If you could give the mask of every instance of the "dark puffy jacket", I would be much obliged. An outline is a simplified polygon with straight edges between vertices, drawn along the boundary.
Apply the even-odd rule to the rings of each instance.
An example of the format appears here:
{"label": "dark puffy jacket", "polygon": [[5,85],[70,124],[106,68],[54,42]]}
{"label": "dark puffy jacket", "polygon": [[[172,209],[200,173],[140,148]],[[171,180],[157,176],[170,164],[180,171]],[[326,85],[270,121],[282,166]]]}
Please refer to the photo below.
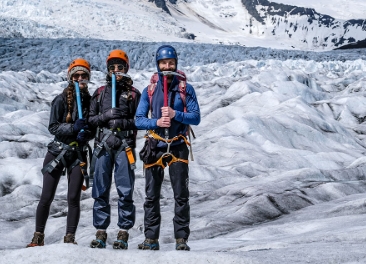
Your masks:
{"label": "dark puffy jacket", "polygon": [[[65,91],[55,97],[51,104],[51,108],[50,119],[48,128],[49,132],[55,136],[53,140],[61,142],[68,145],[72,142],[76,141],[77,134],[73,130],[73,126],[74,122],[78,119],[78,113],[76,101],[76,96],[74,96],[74,105],[72,115],[72,123],[66,123],[66,117],[68,112],[67,101],[67,96]],[[81,99],[82,103],[83,117],[88,118],[88,111],[89,109],[91,96],[87,93],[81,92]],[[48,145],[48,149],[52,154],[57,156],[61,151],[57,145],[52,142]],[[95,132],[91,131],[90,135],[92,136]]]}
{"label": "dark puffy jacket", "polygon": [[[121,119],[121,125],[118,127],[123,131],[129,131],[133,130],[135,132],[133,134],[126,137],[125,138],[129,146],[135,148],[136,142],[137,129],[135,125],[135,116],[136,110],[140,100],[141,94],[137,89],[130,85],[117,83],[116,88],[116,107],[118,108],[123,105],[128,105],[128,112],[125,119]],[[95,128],[105,128],[110,129],[108,123],[101,122],[99,117],[99,113],[104,113],[112,108],[112,90],[111,83],[107,81],[107,85],[103,88],[101,87],[95,91],[92,97],[90,106],[89,117],[89,123]],[[97,133],[95,140],[95,144],[99,143],[103,137],[103,133]],[[99,95],[101,96],[99,104],[98,101]]]}

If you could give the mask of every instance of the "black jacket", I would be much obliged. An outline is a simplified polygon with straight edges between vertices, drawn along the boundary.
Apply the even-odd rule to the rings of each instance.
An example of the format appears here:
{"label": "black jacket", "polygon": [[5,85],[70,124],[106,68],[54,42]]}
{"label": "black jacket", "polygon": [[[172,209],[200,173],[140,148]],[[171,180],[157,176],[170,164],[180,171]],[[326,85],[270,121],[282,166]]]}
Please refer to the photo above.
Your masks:
{"label": "black jacket", "polygon": [[[65,92],[63,92],[55,97],[51,104],[51,108],[50,119],[48,128],[49,132],[55,136],[53,140],[61,142],[67,145],[76,140],[77,134],[73,130],[73,126],[74,122],[78,119],[78,113],[76,101],[76,96],[74,96],[74,105],[72,113],[72,123],[66,123],[66,118],[68,111],[67,100],[67,96]],[[90,105],[90,101],[91,97],[89,93],[85,93],[81,92],[82,107],[83,113],[83,117],[88,118],[88,112]],[[51,142],[48,146],[49,151],[54,155],[59,155],[57,154],[61,152],[57,145]],[[95,132],[91,131],[90,135],[93,136]]]}
{"label": "black jacket", "polygon": [[[137,129],[135,125],[135,118],[136,110],[140,100],[141,94],[137,89],[130,85],[124,84],[116,84],[116,107],[125,109],[127,117],[119,120],[120,125],[119,128],[123,131],[129,131],[133,130],[135,132],[133,134],[126,137],[125,138],[129,146],[135,148],[136,144],[136,139]],[[89,123],[95,128],[105,128],[110,129],[108,123],[104,123],[100,121],[99,113],[103,113],[107,111],[112,108],[112,89],[111,84],[109,81],[107,85],[96,90],[93,95],[91,100],[89,112]],[[103,137],[103,133],[97,133],[95,140],[95,144],[99,143]],[[100,95],[100,103],[97,102]]]}

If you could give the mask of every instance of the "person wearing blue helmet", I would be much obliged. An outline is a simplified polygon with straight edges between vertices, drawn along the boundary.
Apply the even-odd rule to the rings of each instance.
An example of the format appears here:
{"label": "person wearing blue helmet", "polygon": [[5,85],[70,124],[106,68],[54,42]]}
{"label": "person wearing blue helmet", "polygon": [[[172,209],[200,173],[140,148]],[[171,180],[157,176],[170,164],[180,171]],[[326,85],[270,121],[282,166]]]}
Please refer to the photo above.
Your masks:
{"label": "person wearing blue helmet", "polygon": [[135,123],[137,128],[147,130],[145,145],[139,154],[144,163],[145,175],[145,192],[146,196],[144,206],[144,230],[145,238],[144,242],[138,245],[138,249],[158,250],[161,219],[160,208],[161,188],[164,177],[164,168],[169,165],[169,173],[175,201],[175,215],[173,219],[174,231],[176,242],[176,250],[191,250],[187,243],[190,232],[189,224],[190,220],[189,189],[188,190],[189,176],[188,158],[189,152],[188,147],[187,134],[190,125],[198,125],[200,121],[200,109],[194,88],[186,82],[184,73],[178,70],[178,57],[175,48],[169,45],[163,45],[157,49],[155,56],[158,73],[152,77],[150,85],[143,90],[137,110]]}

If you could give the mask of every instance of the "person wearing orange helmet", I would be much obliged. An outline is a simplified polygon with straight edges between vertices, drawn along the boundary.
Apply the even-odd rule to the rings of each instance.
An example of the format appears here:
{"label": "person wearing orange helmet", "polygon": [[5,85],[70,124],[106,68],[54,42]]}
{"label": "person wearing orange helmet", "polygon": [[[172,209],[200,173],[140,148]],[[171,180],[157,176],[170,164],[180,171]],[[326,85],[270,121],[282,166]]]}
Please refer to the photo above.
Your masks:
{"label": "person wearing orange helmet", "polygon": [[93,155],[91,164],[90,175],[93,180],[93,184],[92,197],[94,198],[93,217],[93,225],[97,230],[95,239],[91,242],[90,247],[95,248],[106,248],[107,233],[106,231],[110,223],[110,209],[109,198],[113,171],[115,185],[119,196],[118,203],[118,226],[120,230],[117,235],[117,239],[113,244],[113,249],[127,249],[129,235],[128,230],[133,227],[135,220],[135,207],[133,203],[133,194],[135,178],[134,169],[136,138],[137,131],[134,118],[141,94],[137,89],[132,86],[133,82],[127,73],[129,69],[129,59],[126,53],[122,50],[117,49],[110,52],[106,61],[108,72],[106,78],[107,84],[96,90],[92,97],[90,108],[90,116],[89,121],[92,126],[97,129]]}
{"label": "person wearing orange helmet", "polygon": [[[31,242],[26,247],[44,246],[44,233],[50,210],[50,206],[54,198],[59,181],[64,171],[67,171],[68,191],[67,197],[68,207],[66,233],[64,237],[64,243],[69,243],[76,244],[75,239],[75,235],[80,216],[80,197],[84,179],[84,175],[82,169],[82,164],[86,161],[87,141],[92,138],[92,134],[88,127],[86,119],[88,117],[88,113],[91,97],[88,90],[88,83],[91,74],[89,62],[81,58],[77,58],[70,63],[67,74],[68,86],[63,92],[55,97],[51,105],[50,119],[48,129],[54,136],[53,141],[48,144],[48,149],[43,164],[43,185],[42,192],[36,212],[35,231]],[[78,119],[78,109],[75,90],[75,82],[79,83],[80,96],[82,104],[83,119]]]}

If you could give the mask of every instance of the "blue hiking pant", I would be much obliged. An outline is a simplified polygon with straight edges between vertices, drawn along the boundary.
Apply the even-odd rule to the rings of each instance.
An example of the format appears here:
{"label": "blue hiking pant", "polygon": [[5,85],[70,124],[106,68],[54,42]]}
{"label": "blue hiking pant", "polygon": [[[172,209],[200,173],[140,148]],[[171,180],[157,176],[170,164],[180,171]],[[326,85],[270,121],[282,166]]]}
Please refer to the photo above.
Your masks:
{"label": "blue hiking pant", "polygon": [[103,149],[96,161],[95,166],[95,171],[93,183],[92,196],[94,198],[93,215],[93,224],[96,229],[107,229],[110,223],[110,203],[109,203],[113,169],[114,167],[114,178],[115,184],[119,198],[118,201],[118,226],[122,229],[129,229],[133,227],[135,222],[135,207],[133,203],[133,196],[135,177],[134,171],[130,167],[125,151],[121,151],[114,161],[105,149]]}
{"label": "blue hiking pant", "polygon": [[[175,215],[173,219],[174,231],[174,235],[176,239],[181,238],[188,239],[190,232],[189,226],[190,222],[189,187],[188,189],[189,179],[189,169],[188,164],[181,162],[174,162],[169,167],[169,173],[175,202],[174,211]],[[164,177],[164,169],[160,166],[153,166],[145,170],[145,190],[146,196],[144,206],[145,215],[144,216],[145,238],[158,239],[160,234],[161,217],[160,208],[161,189]],[[170,151],[175,157],[188,160],[189,151],[185,143],[176,146],[172,146]],[[166,148],[164,149],[158,149],[157,155],[157,159],[166,152]],[[170,162],[169,157],[163,160],[165,162]]]}

